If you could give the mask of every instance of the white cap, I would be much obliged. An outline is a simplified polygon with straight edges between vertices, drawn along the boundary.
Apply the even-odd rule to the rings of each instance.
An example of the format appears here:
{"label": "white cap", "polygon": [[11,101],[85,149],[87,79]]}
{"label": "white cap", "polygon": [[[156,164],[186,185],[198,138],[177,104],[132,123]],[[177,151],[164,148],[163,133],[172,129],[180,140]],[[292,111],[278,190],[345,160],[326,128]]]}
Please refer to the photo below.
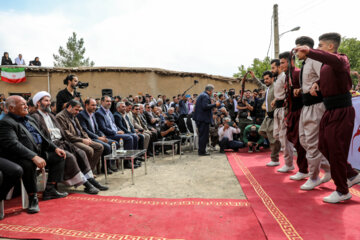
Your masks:
{"label": "white cap", "polygon": [[44,91],[39,91],[41,92],[36,93],[33,98],[32,100],[35,107],[36,106],[38,101],[44,97],[47,96],[50,98],[51,98],[51,96],[48,92]]}

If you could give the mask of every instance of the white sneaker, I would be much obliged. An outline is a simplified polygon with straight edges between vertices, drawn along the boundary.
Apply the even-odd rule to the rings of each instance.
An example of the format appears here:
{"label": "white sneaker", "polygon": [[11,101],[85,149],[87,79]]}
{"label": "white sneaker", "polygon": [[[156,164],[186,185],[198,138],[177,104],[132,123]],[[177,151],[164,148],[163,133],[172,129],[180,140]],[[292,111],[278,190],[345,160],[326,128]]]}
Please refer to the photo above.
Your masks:
{"label": "white sneaker", "polygon": [[350,188],[354,185],[360,183],[360,174],[357,174],[352,180],[348,179],[347,182],[348,187]]}
{"label": "white sneaker", "polygon": [[320,179],[321,181],[321,183],[325,183],[331,180],[331,173],[329,172],[325,172],[324,176]]}
{"label": "white sneaker", "polygon": [[320,179],[321,178],[314,179],[316,180],[312,180],[310,177],[300,188],[302,190],[310,190],[314,189],[314,188],[322,183]]}
{"label": "white sneaker", "polygon": [[323,201],[327,203],[336,203],[347,200],[351,199],[352,195],[349,193],[345,194],[341,194],[340,192],[335,191],[333,192],[328,196],[323,198]]}
{"label": "white sneaker", "polygon": [[309,175],[304,173],[298,172],[294,175],[290,176],[291,181],[292,180],[294,180],[298,181],[306,178],[310,176]]}
{"label": "white sneaker", "polygon": [[288,173],[286,172],[290,171],[294,170],[294,166],[288,167],[290,166],[285,165],[284,166],[276,170],[279,172],[284,173]]}
{"label": "white sneaker", "polygon": [[253,121],[252,117],[250,116],[248,116],[247,119],[251,121]]}
{"label": "white sneaker", "polygon": [[278,162],[271,161],[267,163],[266,166],[273,167],[278,166],[281,164]]}

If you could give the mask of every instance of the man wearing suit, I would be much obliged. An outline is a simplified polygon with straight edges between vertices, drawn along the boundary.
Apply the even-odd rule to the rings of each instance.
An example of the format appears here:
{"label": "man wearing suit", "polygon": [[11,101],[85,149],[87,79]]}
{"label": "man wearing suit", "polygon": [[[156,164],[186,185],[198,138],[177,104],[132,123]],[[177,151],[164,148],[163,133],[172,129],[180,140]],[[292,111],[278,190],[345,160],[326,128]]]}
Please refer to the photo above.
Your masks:
{"label": "man wearing suit", "polygon": [[193,117],[196,122],[197,127],[199,132],[199,144],[198,155],[201,156],[207,156],[210,154],[206,152],[206,146],[209,140],[209,126],[212,122],[213,124],[212,110],[214,107],[218,107],[220,106],[220,102],[216,102],[216,104],[212,104],[211,101],[210,96],[211,96],[214,89],[214,85],[209,84],[205,87],[205,91],[201,93],[198,97],[196,101],[195,111]]}
{"label": "man wearing suit", "polygon": [[86,154],[92,170],[94,170],[99,162],[104,148],[103,148],[102,144],[96,142],[91,140],[86,132],[82,128],[76,116],[80,112],[81,103],[73,99],[68,102],[68,103],[65,109],[56,115],[58,121],[65,133],[65,137],[72,143],[79,148],[83,150]]}
{"label": "man wearing suit", "polygon": [[147,156],[151,157],[152,156],[151,149],[149,149],[149,145],[151,148],[152,144],[152,135],[151,131],[148,130],[146,125],[142,122],[139,116],[140,114],[140,107],[138,104],[134,104],[132,107],[132,111],[133,123],[132,121],[135,131],[140,132],[144,137],[144,149],[148,149],[148,151]]}
{"label": "man wearing suit", "polygon": [[271,104],[275,98],[274,93],[274,85],[273,83],[274,79],[272,73],[273,72],[267,71],[265,72],[264,72],[262,77],[264,78],[265,85],[267,86],[264,104],[265,109],[267,113],[267,115],[263,121],[260,127],[259,132],[262,136],[266,137],[270,143],[271,153],[271,160],[270,162],[265,165],[271,167],[272,167],[280,165],[279,160],[279,154],[281,146],[280,141],[276,140],[273,135],[274,121],[274,114],[275,106]]}
{"label": "man wearing suit", "polygon": [[128,150],[132,150],[136,148],[134,148],[132,139],[128,134],[124,134],[124,133],[121,129],[116,126],[115,122],[114,117],[110,110],[111,104],[111,99],[110,97],[105,95],[101,99],[101,107],[96,111],[95,116],[100,130],[104,133],[106,137],[114,140],[118,142],[122,138],[124,142],[124,148]]}
{"label": "man wearing suit", "polygon": [[[102,144],[104,148],[103,155],[108,155],[112,153],[111,145],[114,141],[118,147],[118,143],[115,141],[107,138],[104,133],[100,131],[94,115],[97,107],[95,99],[91,98],[85,100],[85,110],[81,111],[77,116],[78,119],[83,129],[93,141]],[[112,166],[110,161],[109,160],[107,166],[108,168],[107,173],[110,174],[114,171],[115,172],[119,171],[116,168]]]}
{"label": "man wearing suit", "polygon": [[47,164],[49,170],[46,188],[43,194],[43,200],[67,197],[68,193],[61,193],[56,190],[55,185],[63,180],[63,177],[66,153],[61,149],[57,147],[43,135],[34,119],[28,116],[28,108],[25,100],[20,96],[10,96],[6,101],[6,106],[8,113],[0,122],[0,155],[7,159],[20,165],[23,169],[23,174],[22,178],[24,183],[25,188],[29,196],[29,202],[28,213],[36,213],[40,211],[38,204],[37,191],[36,168],[44,168]]}
{"label": "man wearing suit", "polygon": [[50,104],[51,106],[51,97],[49,93],[45,91],[42,91],[35,94],[32,100],[37,109],[38,110],[31,115],[38,123],[40,128],[45,136],[53,142],[58,147],[62,149],[66,152],[64,175],[64,183],[69,186],[76,186],[84,185],[85,187],[84,191],[89,194],[97,194],[101,190],[106,190],[109,188],[102,185],[95,180],[86,153],[65,139],[65,133],[56,119],[51,113]]}
{"label": "man wearing suit", "polygon": [[132,137],[133,141],[133,146],[137,146],[134,148],[137,149],[139,145],[139,149],[143,149],[144,138],[141,134],[137,135],[133,125],[130,121],[130,120],[126,113],[126,107],[124,102],[118,102],[116,108],[117,111],[114,114],[115,123],[124,133],[128,134]]}

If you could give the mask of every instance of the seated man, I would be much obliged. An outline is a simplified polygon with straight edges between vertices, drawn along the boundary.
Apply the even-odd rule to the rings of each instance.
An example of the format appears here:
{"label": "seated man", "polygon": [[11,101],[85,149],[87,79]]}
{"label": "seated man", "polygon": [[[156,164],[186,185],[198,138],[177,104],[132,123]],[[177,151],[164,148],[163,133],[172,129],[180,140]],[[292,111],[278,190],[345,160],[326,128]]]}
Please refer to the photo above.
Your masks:
{"label": "seated man", "polygon": [[152,135],[151,131],[148,130],[146,125],[142,123],[142,122],[139,116],[140,112],[140,108],[139,105],[136,104],[132,106],[132,117],[133,121],[132,121],[135,131],[142,134],[144,137],[144,149],[148,149],[147,154],[150,158],[152,156],[151,149],[148,147],[150,146],[151,148],[152,144]]}
{"label": "seated man", "polygon": [[61,112],[56,115],[56,119],[57,119],[61,127],[64,131],[66,138],[77,147],[81,149],[86,153],[88,160],[90,164],[91,170],[94,170],[99,162],[104,148],[103,148],[102,144],[92,141],[87,134],[82,128],[77,118],[76,117],[80,110],[82,104],[78,101],[73,99],[68,102],[66,107]]}
{"label": "seated man", "polygon": [[[5,200],[8,193],[11,189],[19,180],[22,177],[23,173],[23,169],[17,164],[13,162],[3,158],[0,158],[0,173],[2,173],[2,175],[0,175],[1,180],[0,181],[0,201]],[[4,215],[0,215],[0,220],[4,219]]]}
{"label": "seated man", "polygon": [[[175,123],[175,119],[172,117],[166,117],[165,122],[161,127],[160,133],[163,138],[165,141],[172,140],[180,140],[180,131]],[[179,141],[177,144],[177,154],[180,154],[180,147],[181,141]],[[164,146],[164,151],[171,149],[171,146]]]}
{"label": "seated man", "polygon": [[55,145],[43,135],[34,119],[28,116],[28,110],[26,102],[21,96],[14,95],[7,98],[6,102],[6,106],[8,113],[0,122],[0,156],[4,157],[11,161],[16,163],[22,167],[23,171],[22,179],[26,190],[29,196],[29,202],[28,213],[36,213],[40,211],[38,204],[37,191],[37,181],[36,168],[43,168],[48,164],[48,178],[45,190],[43,194],[43,200],[46,200],[65,197],[69,194],[58,192],[55,187],[56,183],[63,181],[63,177],[66,153]]}
{"label": "seated man", "polygon": [[99,127],[100,131],[104,133],[106,137],[114,140],[118,142],[122,138],[124,142],[124,149],[128,150],[132,150],[137,148],[133,145],[133,141],[131,137],[127,134],[124,134],[124,133],[121,129],[116,126],[115,122],[114,117],[110,110],[111,104],[111,99],[110,97],[105,95],[101,99],[101,106],[95,113],[96,120]]}
{"label": "seated man", "polygon": [[237,123],[234,123],[230,122],[230,118],[225,118],[224,121],[224,125],[220,127],[219,128],[218,132],[219,138],[220,144],[219,142],[220,148],[220,153],[224,153],[224,149],[233,149],[234,151],[238,151],[238,149],[244,147],[243,143],[239,141],[233,140],[233,134],[239,134],[240,130],[236,124]]}
{"label": "seated man", "polygon": [[85,185],[85,192],[91,194],[97,194],[101,190],[106,190],[109,188],[102,185],[95,180],[87,157],[85,152],[72,144],[65,139],[65,134],[56,119],[51,113],[50,104],[51,106],[51,97],[49,93],[45,91],[42,91],[35,94],[33,100],[34,105],[37,107],[37,111],[31,115],[38,123],[40,128],[45,136],[49,139],[58,147],[62,149],[66,152],[64,178],[64,183],[69,186],[76,186]]}
{"label": "seated man", "polygon": [[254,151],[259,152],[259,149],[262,144],[263,146],[264,141],[264,137],[258,133],[260,126],[255,124],[249,124],[245,129],[243,135],[244,144],[248,146],[249,148],[248,152],[251,153]]}
{"label": "seated man", "polygon": [[[85,109],[78,114],[77,117],[83,129],[93,141],[102,144],[104,148],[103,155],[103,156],[111,154],[112,150],[111,145],[114,141],[118,147],[118,143],[114,140],[110,139],[107,138],[103,132],[101,132],[96,121],[95,115],[94,115],[97,107],[95,99],[91,98],[85,100]],[[112,174],[112,172],[118,172],[117,168],[112,166],[111,161],[107,161],[107,172],[108,174]],[[103,173],[104,171],[104,163],[102,167]]]}
{"label": "seated man", "polygon": [[160,119],[155,116],[152,111],[152,109],[150,105],[146,103],[147,104],[144,104],[145,111],[143,113],[144,116],[148,125],[152,128],[155,129],[157,129],[158,124],[160,123]]}
{"label": "seated man", "polygon": [[122,131],[126,134],[127,134],[131,137],[133,146],[134,146],[134,149],[137,149],[138,143],[138,137],[132,125],[130,125],[129,119],[127,115],[126,117],[126,107],[124,102],[118,102],[116,106],[116,111],[114,114],[114,118],[116,126]]}

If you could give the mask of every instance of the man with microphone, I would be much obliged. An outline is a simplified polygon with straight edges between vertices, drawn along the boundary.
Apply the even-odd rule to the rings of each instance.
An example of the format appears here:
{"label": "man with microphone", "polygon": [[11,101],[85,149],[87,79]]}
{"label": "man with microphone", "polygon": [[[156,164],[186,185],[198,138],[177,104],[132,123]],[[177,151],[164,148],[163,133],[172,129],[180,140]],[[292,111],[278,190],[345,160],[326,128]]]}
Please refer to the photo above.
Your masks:
{"label": "man with microphone", "polygon": [[209,84],[205,87],[205,91],[200,94],[197,98],[195,108],[194,114],[193,118],[196,122],[199,134],[199,141],[198,156],[206,156],[211,155],[206,152],[206,146],[208,142],[209,138],[209,127],[210,123],[213,123],[212,110],[214,107],[218,107],[221,105],[218,101],[214,104],[211,103],[210,95],[211,96],[214,89],[214,85]]}

